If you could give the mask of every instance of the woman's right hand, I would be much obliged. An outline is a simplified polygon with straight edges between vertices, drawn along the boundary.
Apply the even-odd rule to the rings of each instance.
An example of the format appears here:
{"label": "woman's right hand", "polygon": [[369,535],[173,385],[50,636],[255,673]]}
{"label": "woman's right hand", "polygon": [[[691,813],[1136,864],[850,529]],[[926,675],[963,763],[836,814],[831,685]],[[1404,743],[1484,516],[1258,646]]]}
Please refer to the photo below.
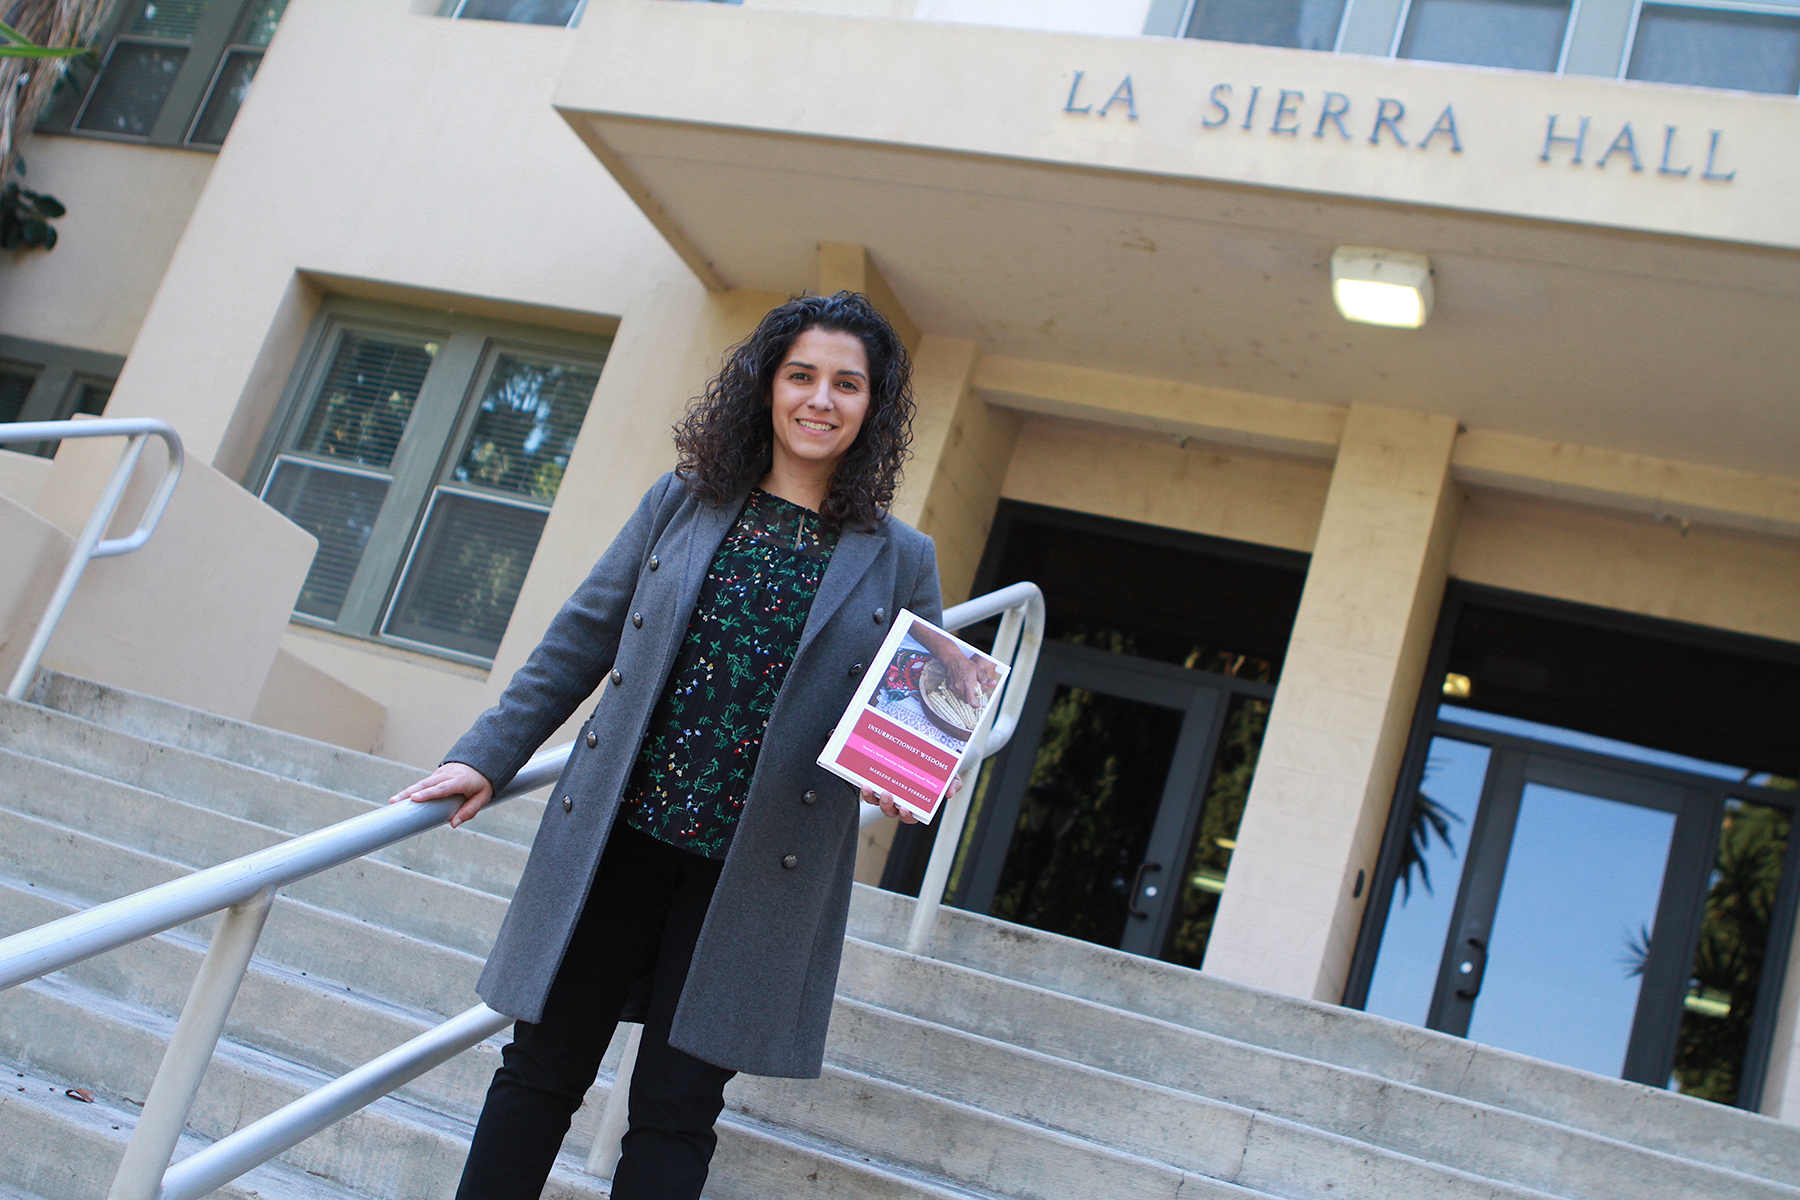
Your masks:
{"label": "woman's right hand", "polygon": [[465,801],[448,820],[453,829],[471,819],[493,798],[493,787],[486,777],[472,767],[459,762],[447,762],[425,777],[390,798],[389,804],[403,801],[422,802],[460,796]]}

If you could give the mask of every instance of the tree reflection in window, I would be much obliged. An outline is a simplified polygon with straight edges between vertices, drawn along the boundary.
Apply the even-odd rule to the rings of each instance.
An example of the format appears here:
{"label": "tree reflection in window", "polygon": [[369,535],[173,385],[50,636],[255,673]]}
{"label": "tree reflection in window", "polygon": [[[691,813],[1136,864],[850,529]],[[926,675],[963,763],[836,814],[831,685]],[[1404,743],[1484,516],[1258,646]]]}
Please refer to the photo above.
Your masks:
{"label": "tree reflection in window", "polygon": [[1181,889],[1164,956],[1165,960],[1198,969],[1202,966],[1268,720],[1270,701],[1240,695],[1233,697],[1222,732],[1199,824],[1180,883]]}
{"label": "tree reflection in window", "polygon": [[[1735,798],[1726,801],[1714,866],[1709,883],[1700,938],[1690,972],[1670,1086],[1682,1093],[1730,1105],[1736,1102],[1759,987],[1792,823],[1791,812]],[[1793,791],[1795,780],[1776,780],[1776,787]],[[1641,958],[1632,973],[1642,973]]]}
{"label": "tree reflection in window", "polygon": [[599,369],[545,358],[534,359],[511,353],[499,353],[453,476],[456,482],[498,490],[548,503],[554,500],[599,377]]}

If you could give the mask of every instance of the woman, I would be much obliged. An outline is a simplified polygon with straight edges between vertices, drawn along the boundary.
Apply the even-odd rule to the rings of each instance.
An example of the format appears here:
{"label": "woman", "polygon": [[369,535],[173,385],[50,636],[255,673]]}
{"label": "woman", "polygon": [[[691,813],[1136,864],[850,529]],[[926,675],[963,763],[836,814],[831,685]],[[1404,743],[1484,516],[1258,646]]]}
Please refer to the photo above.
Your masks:
{"label": "woman", "polygon": [[[606,684],[554,792],[478,989],[485,1002],[517,1020],[474,1136],[458,1197],[536,1197],[626,1005],[645,1023],[630,1094],[630,1124],[612,1186],[615,1200],[699,1196],[714,1147],[723,1087],[736,1071],[809,1079],[820,1073],[853,876],[859,809],[848,787],[814,761],[901,606],[938,621],[941,601],[931,540],[887,514],[911,435],[910,363],[892,328],[860,294],[830,297],[804,296],[774,309],[737,348],[677,429],[678,469],[657,482],[504,692],[432,773],[394,799],[465,797],[451,825],[471,819],[586,696]],[[862,799],[897,816],[892,799],[863,792]]]}

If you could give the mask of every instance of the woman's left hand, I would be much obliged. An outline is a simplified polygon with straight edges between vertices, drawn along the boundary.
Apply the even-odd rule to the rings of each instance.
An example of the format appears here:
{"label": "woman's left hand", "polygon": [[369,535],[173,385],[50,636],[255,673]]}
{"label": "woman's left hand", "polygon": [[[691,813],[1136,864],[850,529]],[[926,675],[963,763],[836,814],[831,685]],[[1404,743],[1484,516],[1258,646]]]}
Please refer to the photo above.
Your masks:
{"label": "woman's left hand", "polygon": [[[876,805],[885,816],[892,818],[896,817],[903,823],[912,824],[918,822],[918,818],[911,812],[899,806],[890,794],[883,792],[877,792],[865,787],[860,790],[860,797],[863,803]],[[962,777],[958,775],[952,779],[946,797],[957,795],[962,786]]]}

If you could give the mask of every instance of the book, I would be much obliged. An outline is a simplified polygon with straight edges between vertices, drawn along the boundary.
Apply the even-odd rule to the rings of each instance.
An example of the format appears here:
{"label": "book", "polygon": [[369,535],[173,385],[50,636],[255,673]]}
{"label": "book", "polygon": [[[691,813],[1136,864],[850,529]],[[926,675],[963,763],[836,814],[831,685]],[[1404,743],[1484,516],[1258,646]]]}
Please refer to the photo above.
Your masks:
{"label": "book", "polygon": [[901,610],[817,761],[819,765],[855,785],[890,796],[901,807],[928,824],[938,813],[956,775],[983,743],[1010,667],[906,609]]}

